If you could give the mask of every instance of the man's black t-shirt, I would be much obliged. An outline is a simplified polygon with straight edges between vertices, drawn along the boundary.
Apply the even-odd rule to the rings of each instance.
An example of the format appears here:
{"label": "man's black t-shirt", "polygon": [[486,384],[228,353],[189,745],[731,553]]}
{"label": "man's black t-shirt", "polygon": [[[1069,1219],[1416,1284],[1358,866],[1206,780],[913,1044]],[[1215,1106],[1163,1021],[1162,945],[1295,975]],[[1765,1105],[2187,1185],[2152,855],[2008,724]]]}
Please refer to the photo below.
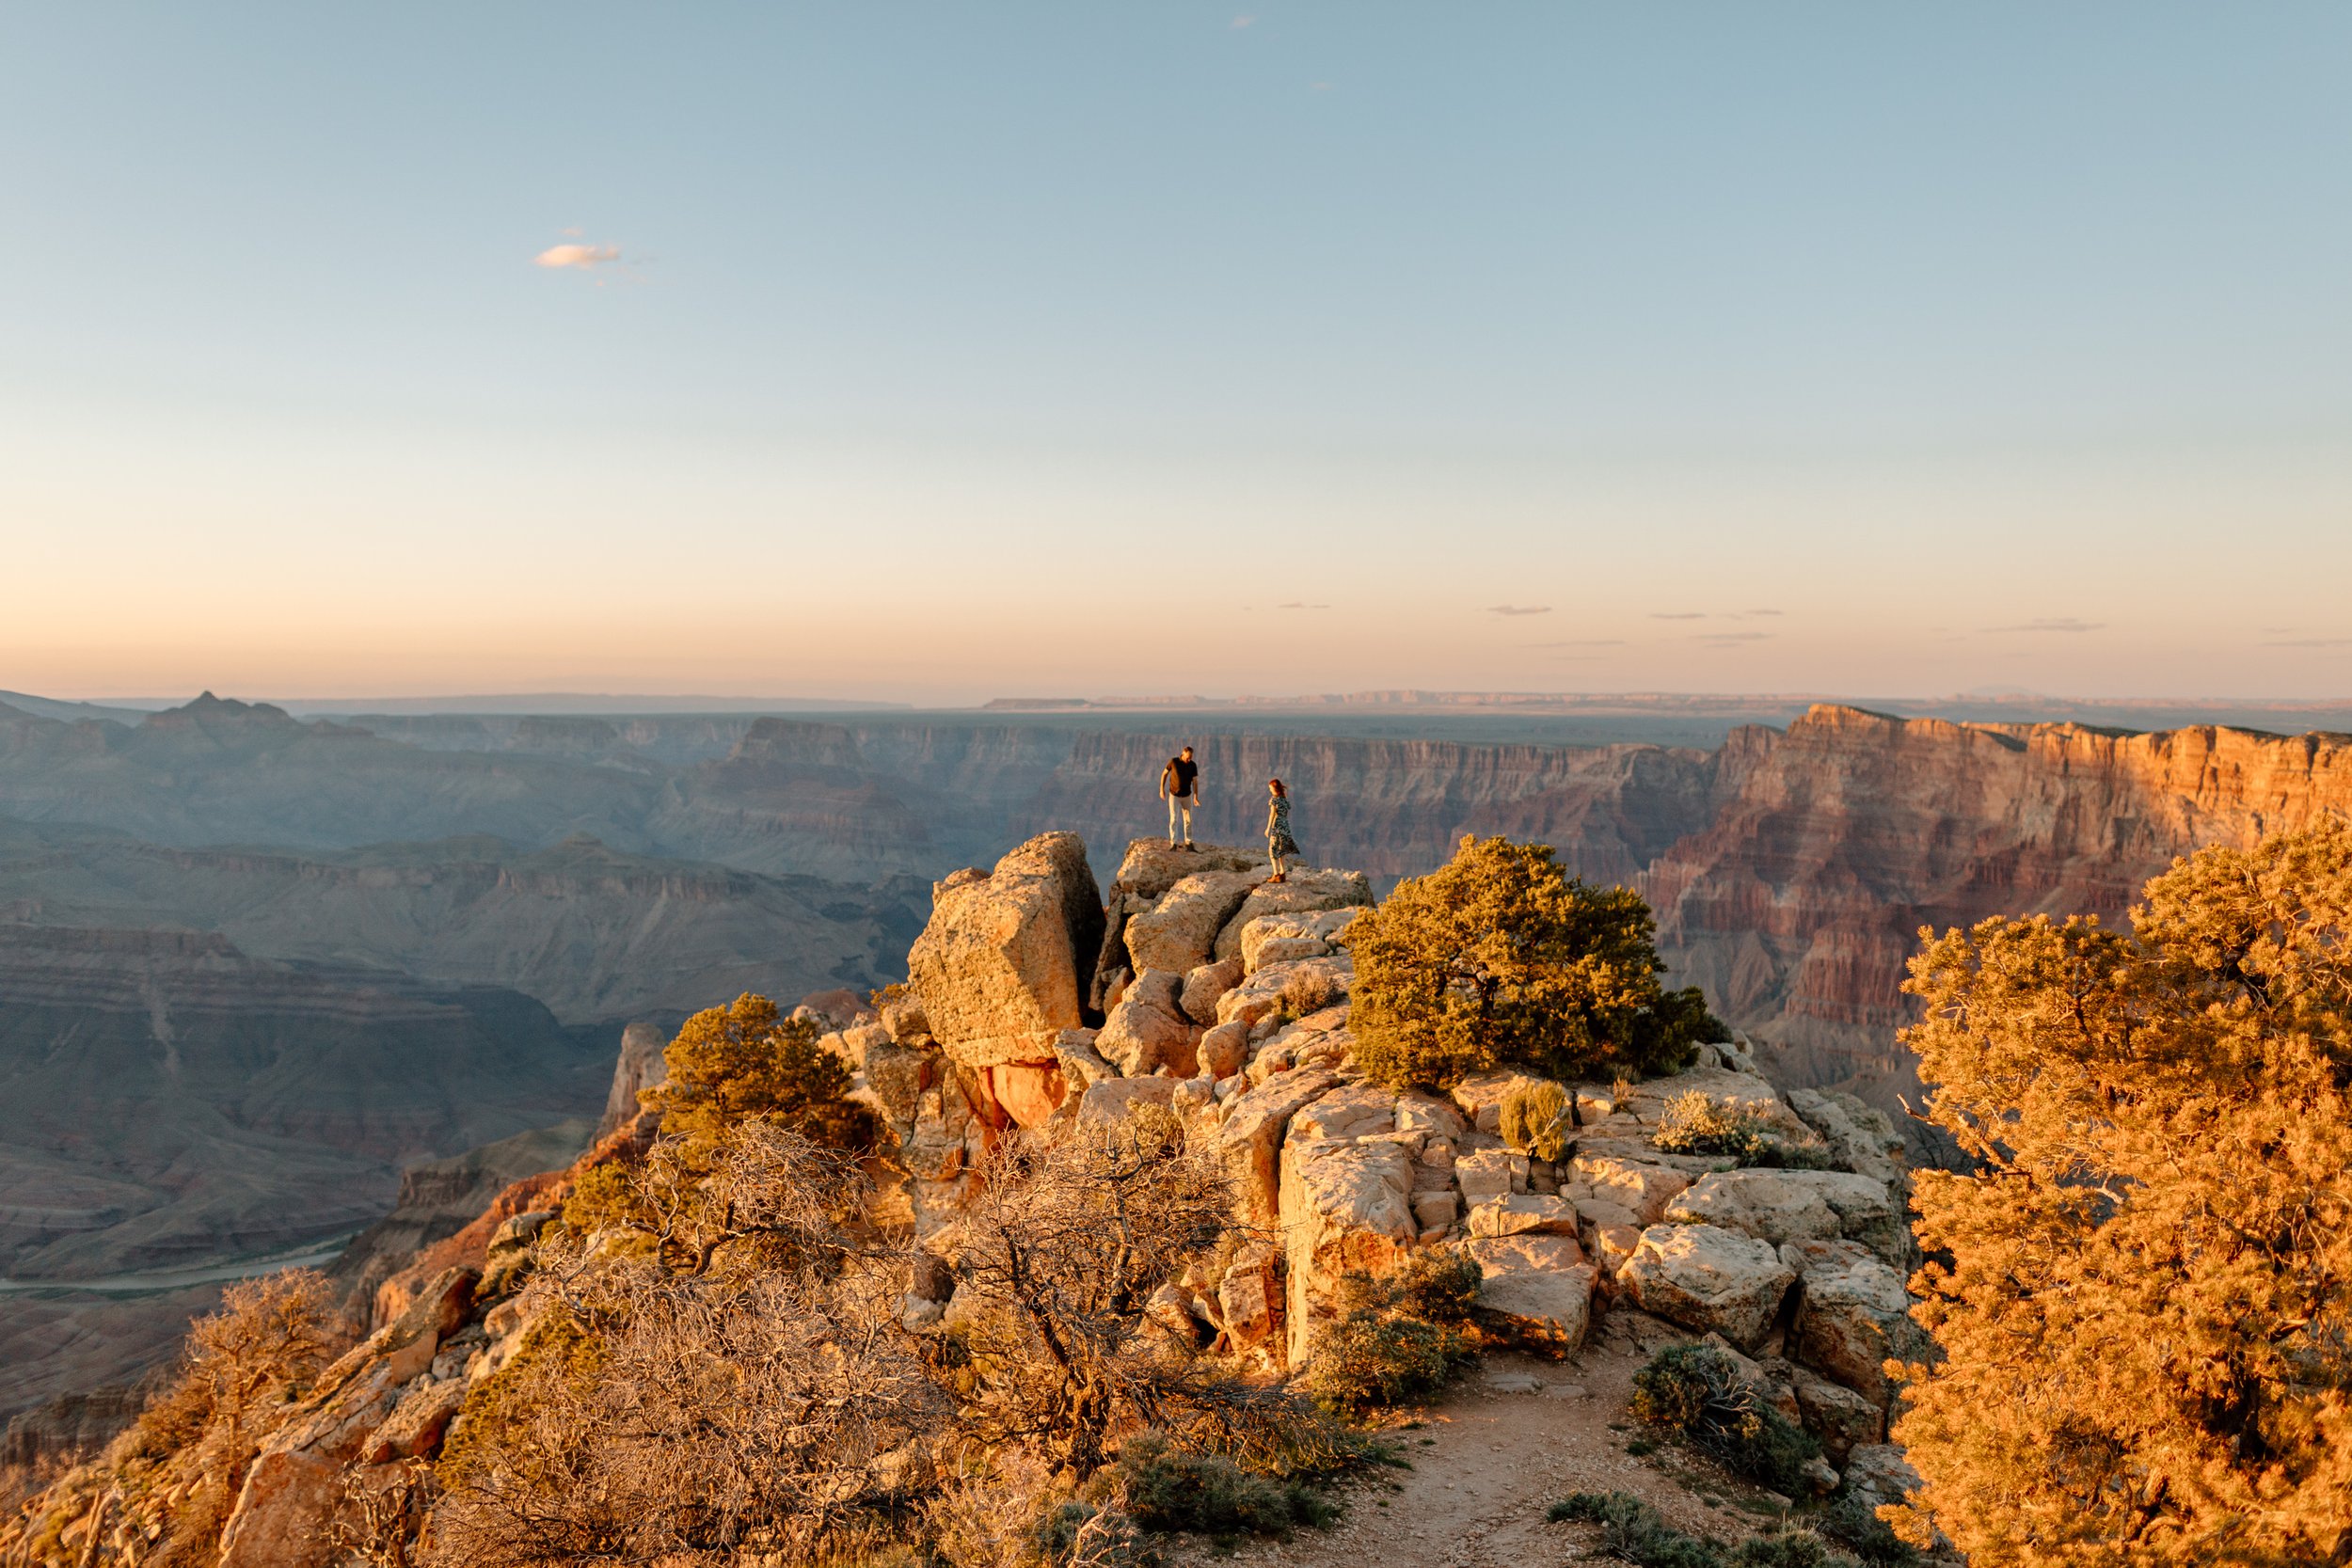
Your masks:
{"label": "man's black t-shirt", "polygon": [[1196,763],[1179,757],[1171,759],[1168,765],[1165,775],[1169,786],[1169,793],[1178,798],[1189,798],[1192,794],[1199,768]]}

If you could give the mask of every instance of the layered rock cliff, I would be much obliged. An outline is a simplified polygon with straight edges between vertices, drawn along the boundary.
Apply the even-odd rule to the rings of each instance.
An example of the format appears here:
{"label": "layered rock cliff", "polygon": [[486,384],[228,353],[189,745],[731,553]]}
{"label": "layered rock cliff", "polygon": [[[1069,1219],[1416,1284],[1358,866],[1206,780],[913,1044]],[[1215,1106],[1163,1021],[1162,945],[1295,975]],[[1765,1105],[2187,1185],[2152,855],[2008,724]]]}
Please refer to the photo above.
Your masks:
{"label": "layered rock cliff", "polygon": [[2213,727],[2129,736],[2068,725],[1965,725],[1819,705],[1787,731],[1742,730],[1715,756],[1719,778],[1738,780],[1708,821],[1645,863],[1635,881],[1659,912],[1661,947],[1680,976],[1700,984],[1722,1017],[1765,1041],[1775,1069],[1801,1083],[1851,1083],[1881,1104],[1916,1082],[1893,1033],[1908,1014],[1899,987],[1920,927],[1964,926],[1990,915],[2037,912],[2123,915],[2143,881],[2176,856],[2210,843],[2243,844],[2325,812],[2352,812],[2352,736],[2280,737]]}

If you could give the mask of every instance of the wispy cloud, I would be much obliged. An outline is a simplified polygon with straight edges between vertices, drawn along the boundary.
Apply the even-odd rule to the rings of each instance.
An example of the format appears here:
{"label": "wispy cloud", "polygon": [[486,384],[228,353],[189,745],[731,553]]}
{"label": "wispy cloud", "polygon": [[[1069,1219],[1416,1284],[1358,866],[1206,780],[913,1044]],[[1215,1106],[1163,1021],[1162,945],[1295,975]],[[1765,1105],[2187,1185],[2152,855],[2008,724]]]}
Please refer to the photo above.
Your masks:
{"label": "wispy cloud", "polygon": [[2314,649],[2352,646],[2352,638],[2305,638],[2264,641],[2261,645],[2271,647]]}
{"label": "wispy cloud", "polygon": [[1696,634],[1692,640],[1717,646],[1771,640],[1775,634],[1762,631],[1741,631],[1738,632],[1714,632]]}
{"label": "wispy cloud", "polygon": [[617,245],[565,242],[547,248],[533,258],[534,264],[543,268],[586,270],[622,261],[622,252]]}
{"label": "wispy cloud", "polygon": [[1742,612],[1748,617],[1777,617],[1783,615],[1783,611],[1777,609],[1753,609]]}
{"label": "wispy cloud", "polygon": [[1549,606],[1518,606],[1505,603],[1486,607],[1486,613],[1506,617],[1539,615],[1549,613],[1552,608]]}
{"label": "wispy cloud", "polygon": [[2039,618],[2029,622],[1986,628],[1991,633],[2063,633],[2070,634],[2086,633],[2103,629],[2105,624],[2088,622],[2073,617]]}
{"label": "wispy cloud", "polygon": [[1300,601],[1290,601],[1279,605],[1275,608],[1281,610],[1326,610],[1332,607],[1327,603],[1311,603]]}
{"label": "wispy cloud", "polygon": [[1235,30],[1246,29],[1255,24],[1259,18],[1253,14],[1241,14],[1233,17],[1230,24],[1231,28]]}
{"label": "wispy cloud", "polygon": [[1603,638],[1561,640],[1529,643],[1529,647],[1549,649],[1581,647],[1624,646],[1624,639]]}
{"label": "wispy cloud", "polygon": [[1648,618],[1661,620],[1678,621],[1696,620],[1708,618],[1705,612],[1651,612]]}

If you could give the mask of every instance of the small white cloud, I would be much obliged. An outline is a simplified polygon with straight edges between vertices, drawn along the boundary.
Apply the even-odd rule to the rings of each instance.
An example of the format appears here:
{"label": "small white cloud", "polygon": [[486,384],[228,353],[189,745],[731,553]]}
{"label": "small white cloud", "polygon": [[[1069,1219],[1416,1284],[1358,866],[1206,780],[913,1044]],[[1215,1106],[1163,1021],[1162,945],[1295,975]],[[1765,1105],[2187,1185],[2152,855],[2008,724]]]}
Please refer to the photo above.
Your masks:
{"label": "small white cloud", "polygon": [[1662,620],[1695,620],[1707,618],[1706,612],[1652,612],[1648,618]]}
{"label": "small white cloud", "polygon": [[1486,611],[1491,614],[1507,617],[1538,615],[1550,613],[1551,606],[1518,606],[1505,603],[1486,607]]}
{"label": "small white cloud", "polygon": [[1230,24],[1231,28],[1235,30],[1246,29],[1255,24],[1259,18],[1253,14],[1241,14],[1233,17]]}
{"label": "small white cloud", "polygon": [[621,261],[622,252],[618,246],[573,242],[556,245],[539,253],[533,260],[536,266],[553,269],[589,269]]}
{"label": "small white cloud", "polygon": [[1311,603],[1300,601],[1289,601],[1277,606],[1278,610],[1323,610],[1331,608],[1327,603]]}
{"label": "small white cloud", "polygon": [[2088,622],[2073,617],[2040,618],[2026,623],[1986,628],[1992,633],[2085,633],[2103,629],[2104,624]]}

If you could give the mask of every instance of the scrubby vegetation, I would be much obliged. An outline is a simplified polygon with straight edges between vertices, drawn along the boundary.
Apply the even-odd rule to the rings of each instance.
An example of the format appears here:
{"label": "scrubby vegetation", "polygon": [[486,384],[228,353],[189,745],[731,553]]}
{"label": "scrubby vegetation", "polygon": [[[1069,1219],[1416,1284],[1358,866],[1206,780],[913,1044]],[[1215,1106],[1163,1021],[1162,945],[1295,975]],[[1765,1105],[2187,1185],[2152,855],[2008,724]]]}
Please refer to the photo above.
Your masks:
{"label": "scrubby vegetation", "polygon": [[522,1305],[534,1325],[521,1354],[474,1392],[441,1460],[435,1536],[442,1561],[484,1568],[542,1568],[615,1560],[700,1563],[813,1560],[895,1541],[961,1565],[1142,1560],[1141,1536],[1152,1530],[1281,1531],[1324,1516],[1307,1483],[1364,1451],[1297,1399],[1228,1377],[1148,1317],[1154,1294],[1212,1251],[1232,1224],[1227,1187],[1213,1161],[1186,1150],[1173,1118],[1149,1108],[1122,1123],[1068,1132],[1057,1142],[1009,1140],[993,1160],[958,1237],[955,1315],[946,1328],[921,1333],[899,1321],[918,1259],[861,1226],[866,1180],[856,1160],[761,1117],[659,1143],[642,1163],[617,1167],[602,1207],[550,1231]]}
{"label": "scrubby vegetation", "polygon": [[1344,1276],[1341,1320],[1327,1331],[1305,1380],[1310,1394],[1327,1410],[1352,1417],[1435,1395],[1472,1355],[1476,1342],[1470,1324],[1483,1272],[1468,1254],[1431,1249],[1414,1253],[1398,1271],[1378,1279],[1358,1272]]}
{"label": "scrubby vegetation", "polygon": [[1656,1148],[1668,1152],[1731,1157],[1743,1165],[1800,1169],[1833,1169],[1834,1162],[1820,1148],[1788,1142],[1740,1106],[1721,1103],[1695,1088],[1668,1100],[1652,1138]]}
{"label": "scrubby vegetation", "polygon": [[1923,1172],[1915,1179],[1925,1299],[1915,1314],[1935,1338],[1941,1358],[1912,1369],[1897,1435],[1926,1481],[1904,1532],[1918,1542],[1938,1526],[1981,1568],[2058,1560],[2082,1564],[2326,1563],[2352,1555],[2352,826],[2331,820],[2245,848],[2208,848],[2150,882],[2128,936],[2088,919],[1994,920],[1925,940],[1908,985],[1924,1016],[1906,1035],[1936,1092],[1930,1114],[1979,1163],[1973,1173]]}
{"label": "scrubby vegetation", "polygon": [[[142,1561],[159,1568],[207,1568],[216,1560],[219,1536],[262,1440],[290,1403],[306,1396],[343,1345],[335,1326],[334,1295],[326,1278],[311,1270],[294,1270],[229,1285],[218,1308],[192,1323],[178,1369],[136,1421],[114,1440],[98,1465],[70,1474],[58,1484],[109,1493],[101,1509],[138,1513],[156,1521],[159,1535]],[[28,1539],[26,1562],[65,1554],[64,1543],[37,1529]],[[51,1509],[52,1529],[74,1514],[72,1509]]]}
{"label": "scrubby vegetation", "polygon": [[1667,1346],[1635,1375],[1631,1411],[1638,1419],[1674,1431],[1713,1455],[1737,1474],[1789,1495],[1803,1493],[1804,1465],[1820,1454],[1818,1441],[1776,1409],[1760,1400],[1727,1354],[1708,1344]]}
{"label": "scrubby vegetation", "polygon": [[1573,1080],[1621,1069],[1645,1075],[1677,1070],[1692,1061],[1698,1042],[1724,1033],[1696,989],[1662,990],[1653,916],[1640,897],[1625,887],[1597,889],[1565,875],[1549,847],[1466,837],[1450,863],[1426,876],[1403,881],[1386,902],[1358,918],[1348,937],[1356,966],[1351,1016],[1360,1062],[1375,1080],[1389,1086],[1448,1086],[1472,1072],[1517,1065],[1549,1077]]}
{"label": "scrubby vegetation", "polygon": [[1672,1528],[1650,1505],[1628,1492],[1605,1493],[1577,1493],[1552,1505],[1548,1515],[1554,1522],[1597,1523],[1604,1527],[1604,1545],[1615,1556],[1641,1568],[1830,1568],[1856,1560],[1804,1527],[1786,1527],[1727,1548]]}

